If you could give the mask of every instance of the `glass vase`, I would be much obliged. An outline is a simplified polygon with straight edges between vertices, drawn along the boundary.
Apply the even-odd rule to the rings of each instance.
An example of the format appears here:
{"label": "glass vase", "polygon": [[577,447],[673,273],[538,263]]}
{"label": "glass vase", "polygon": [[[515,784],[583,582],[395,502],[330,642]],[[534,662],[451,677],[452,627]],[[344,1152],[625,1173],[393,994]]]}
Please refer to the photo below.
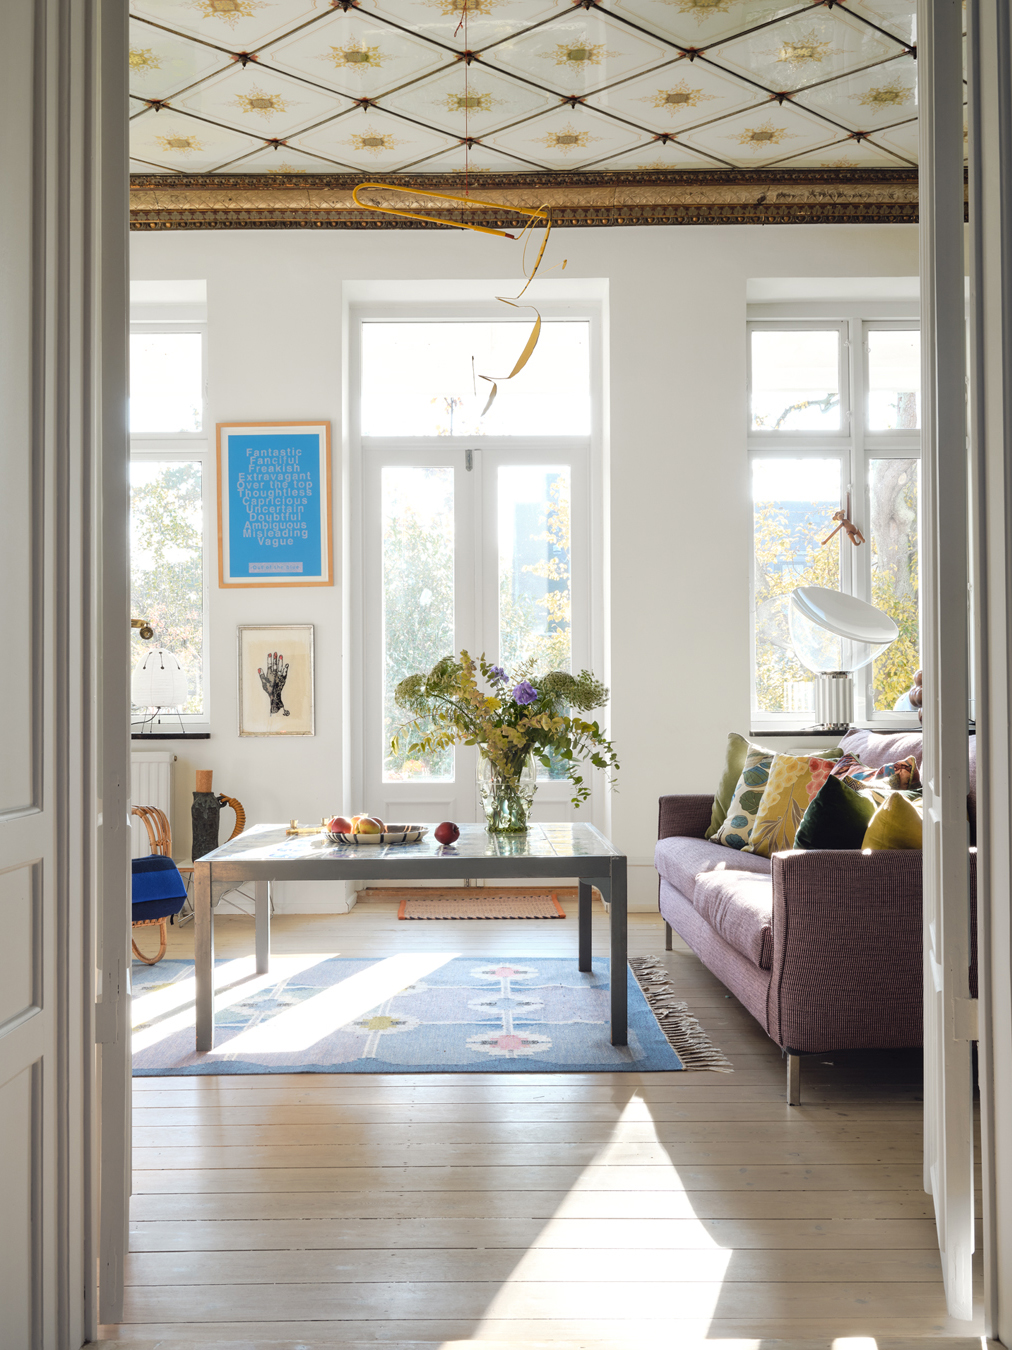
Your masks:
{"label": "glass vase", "polygon": [[526,754],[512,761],[508,770],[502,768],[479,750],[477,769],[477,783],[488,831],[494,833],[519,833],[528,830],[530,813],[537,785],[537,762],[533,754]]}

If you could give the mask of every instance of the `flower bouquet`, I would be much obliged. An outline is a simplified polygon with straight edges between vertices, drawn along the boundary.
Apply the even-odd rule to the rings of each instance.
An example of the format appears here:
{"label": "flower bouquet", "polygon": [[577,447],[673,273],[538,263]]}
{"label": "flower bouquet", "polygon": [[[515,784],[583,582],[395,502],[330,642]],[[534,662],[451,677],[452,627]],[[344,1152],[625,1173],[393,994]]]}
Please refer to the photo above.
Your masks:
{"label": "flower bouquet", "polygon": [[[618,770],[617,754],[596,721],[587,721],[574,712],[588,712],[608,702],[608,689],[586,669],[577,676],[559,670],[537,675],[529,664],[509,676],[505,669],[461,651],[459,659],[447,655],[429,673],[407,676],[396,687],[395,700],[411,717],[400,732],[413,737],[407,749],[413,753],[434,753],[459,742],[480,748],[478,779],[489,829],[494,832],[525,831],[537,779],[537,763],[549,768],[562,764],[573,787],[573,805],[580,806],[591,794],[581,770],[585,760],[597,769]],[[392,752],[399,753],[401,734],[392,738]],[[481,688],[479,673],[487,687]]]}

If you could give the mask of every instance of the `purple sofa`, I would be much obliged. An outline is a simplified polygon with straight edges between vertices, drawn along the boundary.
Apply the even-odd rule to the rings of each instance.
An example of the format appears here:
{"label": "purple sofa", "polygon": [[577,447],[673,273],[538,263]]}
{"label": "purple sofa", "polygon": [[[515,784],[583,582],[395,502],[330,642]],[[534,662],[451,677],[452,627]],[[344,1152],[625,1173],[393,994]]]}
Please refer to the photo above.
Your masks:
{"label": "purple sofa", "polygon": [[[704,840],[711,816],[712,795],[661,797],[655,865],[659,875],[659,909],[666,922],[668,949],[673,928],[788,1055],[788,1101],[799,1101],[801,1054],[843,1049],[910,1047],[922,1044],[922,856],[920,851],[784,851],[767,859]],[[921,736],[917,732],[888,735],[855,730],[843,737],[841,747],[872,768],[915,755],[920,764]],[[970,740],[971,791],[969,805],[971,832],[975,823],[975,737]],[[971,852],[971,884],[975,888],[975,851]]]}

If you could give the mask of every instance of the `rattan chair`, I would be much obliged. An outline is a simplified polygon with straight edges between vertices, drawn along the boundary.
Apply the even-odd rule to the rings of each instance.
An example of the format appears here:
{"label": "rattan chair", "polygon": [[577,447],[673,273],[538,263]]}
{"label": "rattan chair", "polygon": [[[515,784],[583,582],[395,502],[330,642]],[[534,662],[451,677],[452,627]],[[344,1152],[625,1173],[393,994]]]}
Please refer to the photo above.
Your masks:
{"label": "rattan chair", "polygon": [[[172,840],[168,819],[158,807],[134,806],[131,813],[143,821],[148,835],[150,850],[149,859],[134,859],[134,881],[133,928],[158,926],[160,943],[157,956],[144,956],[133,939],[132,947],[135,957],[151,966],[161,960],[166,950],[168,920],[182,911],[187,899],[188,883],[193,871],[192,863],[178,868],[171,860]],[[229,840],[244,831],[246,820],[244,808],[239,800],[223,794],[218,797],[221,805],[231,807],[235,814],[235,824]],[[137,900],[138,878],[146,893],[143,900]],[[166,863],[152,867],[151,858],[164,858]]]}
{"label": "rattan chair", "polygon": [[133,806],[130,814],[142,820],[147,831],[150,849],[148,858],[133,859],[133,882],[132,929],[158,926],[160,945],[155,957],[146,956],[132,938],[132,950],[137,959],[149,965],[156,964],[164,955],[167,943],[167,924],[170,917],[179,912],[186,900],[186,885],[171,858],[171,832],[167,817],[159,808],[148,806]]}

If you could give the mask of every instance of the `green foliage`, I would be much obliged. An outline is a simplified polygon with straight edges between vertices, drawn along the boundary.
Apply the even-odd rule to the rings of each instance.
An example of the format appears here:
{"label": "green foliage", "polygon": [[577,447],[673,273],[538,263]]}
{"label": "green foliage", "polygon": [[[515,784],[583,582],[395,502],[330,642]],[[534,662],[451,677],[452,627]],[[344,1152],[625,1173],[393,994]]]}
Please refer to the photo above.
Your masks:
{"label": "green foliage", "polygon": [[[508,784],[517,785],[524,762],[532,752],[546,769],[561,761],[574,790],[573,803],[578,807],[591,793],[580,770],[585,760],[598,769],[618,771],[617,754],[598,724],[564,711],[570,707],[588,712],[608,701],[608,690],[587,670],[576,676],[561,670],[539,676],[530,662],[508,674],[482,657],[476,662],[463,650],[458,659],[448,655],[437,661],[427,675],[414,672],[399,683],[394,697],[411,717],[391,742],[392,755],[433,755],[457,743],[479,746]],[[525,681],[533,685],[537,696],[526,704],[515,697]],[[484,678],[486,689],[479,687],[478,674]]]}
{"label": "green foliage", "polygon": [[[831,505],[813,501],[802,519],[792,530],[787,510],[776,502],[756,502],[754,517],[754,592],[757,617],[772,609],[768,602],[788,596],[796,586],[811,585],[836,589],[839,584],[839,535],[825,548],[822,543],[834,527]],[[811,681],[811,674],[801,664],[792,651],[756,631],[756,693],[758,710],[765,712],[791,711],[790,686],[792,682]],[[785,623],[781,617],[778,636],[781,642],[789,641]]]}
{"label": "green foliage", "polygon": [[[150,481],[134,482],[131,492],[131,615],[149,620],[155,634],[151,644],[174,652],[186,667],[191,695],[182,711],[200,714],[203,710],[202,670],[203,570],[203,512],[200,464],[185,462],[166,462]],[[148,646],[135,636],[133,658],[136,664]]]}
{"label": "green foliage", "polygon": [[[388,517],[383,539],[385,667],[384,674],[384,743],[390,743],[400,717],[392,693],[412,670],[427,669],[453,644],[453,526],[451,509],[431,515],[424,523],[410,505]],[[389,754],[385,767],[386,778],[434,777],[452,777],[452,753],[445,748],[420,758],[405,748]]]}

